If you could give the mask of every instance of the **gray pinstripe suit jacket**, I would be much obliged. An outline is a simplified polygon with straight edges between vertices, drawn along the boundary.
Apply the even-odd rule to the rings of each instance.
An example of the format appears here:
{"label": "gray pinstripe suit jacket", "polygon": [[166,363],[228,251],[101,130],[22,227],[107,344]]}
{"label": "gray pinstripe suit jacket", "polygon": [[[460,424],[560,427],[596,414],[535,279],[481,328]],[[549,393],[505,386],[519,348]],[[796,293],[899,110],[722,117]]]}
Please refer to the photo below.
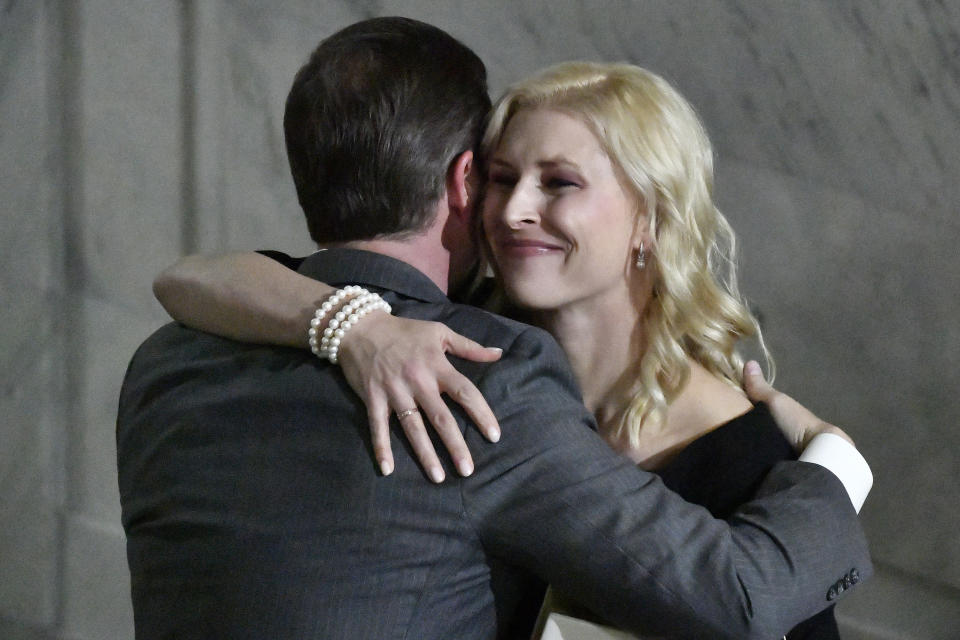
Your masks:
{"label": "gray pinstripe suit jacket", "polygon": [[458,412],[477,465],[473,477],[457,480],[448,461],[448,482],[432,486],[395,436],[396,472],[387,478],[378,475],[370,447],[365,409],[336,368],[302,351],[240,344],[172,324],[157,331],[134,355],[122,390],[117,430],[120,489],[138,638],[472,638],[523,637],[533,623],[524,605],[542,579],[555,584],[619,626],[649,633],[689,637],[775,637],[828,604],[826,592],[853,568],[864,579],[872,570],[859,522],[841,484],[826,469],[803,463],[783,463],[773,470],[756,498],[725,523],[665,490],[659,480],[612,452],[596,434],[560,348],[542,331],[449,301],[422,273],[391,258],[359,251],[331,250],[308,257],[300,271],[333,284],[360,283],[384,293],[398,315],[440,321],[485,345],[503,347],[503,358],[496,364],[456,363],[484,394],[502,424],[501,442],[487,444]]}

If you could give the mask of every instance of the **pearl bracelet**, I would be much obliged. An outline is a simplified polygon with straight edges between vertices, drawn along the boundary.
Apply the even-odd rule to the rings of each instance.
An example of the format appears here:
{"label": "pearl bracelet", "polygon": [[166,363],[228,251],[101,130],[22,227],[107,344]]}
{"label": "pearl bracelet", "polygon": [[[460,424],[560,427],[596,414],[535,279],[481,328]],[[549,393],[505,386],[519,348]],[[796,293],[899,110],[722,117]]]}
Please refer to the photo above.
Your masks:
{"label": "pearl bracelet", "polygon": [[[356,325],[359,320],[374,310],[383,309],[388,313],[392,312],[391,306],[377,294],[355,285],[348,285],[334,294],[317,309],[309,331],[310,346],[313,353],[319,357],[328,359],[331,363],[336,364],[338,360],[338,353],[341,340],[349,329]],[[349,301],[335,313],[321,335],[319,329],[324,318],[341,302],[349,296]]]}
{"label": "pearl bracelet", "polygon": [[320,328],[324,319],[328,313],[339,306],[346,297],[357,295],[362,288],[356,285],[349,285],[338,290],[323,302],[316,310],[314,317],[311,321],[308,333],[309,344],[312,352],[318,357],[323,358],[324,356],[320,351],[320,342],[317,337],[320,332]]}

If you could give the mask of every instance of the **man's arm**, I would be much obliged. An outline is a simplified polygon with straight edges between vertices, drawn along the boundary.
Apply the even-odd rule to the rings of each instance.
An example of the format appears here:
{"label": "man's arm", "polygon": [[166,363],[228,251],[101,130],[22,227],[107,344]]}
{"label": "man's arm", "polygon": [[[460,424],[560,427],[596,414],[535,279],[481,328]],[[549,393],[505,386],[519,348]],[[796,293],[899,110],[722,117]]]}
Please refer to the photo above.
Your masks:
{"label": "man's arm", "polygon": [[613,452],[591,428],[593,420],[578,400],[575,386],[556,345],[532,329],[521,335],[479,384],[503,427],[500,445],[470,444],[478,463],[475,475],[462,481],[465,508],[490,551],[531,569],[615,624],[640,632],[687,637],[771,638],[827,606],[830,589],[844,577],[865,578],[872,572],[866,542],[855,513],[838,478],[817,464],[783,463],[774,468],[756,497],[726,522],[713,519],[706,510],[687,503],[666,489],[659,480]]}

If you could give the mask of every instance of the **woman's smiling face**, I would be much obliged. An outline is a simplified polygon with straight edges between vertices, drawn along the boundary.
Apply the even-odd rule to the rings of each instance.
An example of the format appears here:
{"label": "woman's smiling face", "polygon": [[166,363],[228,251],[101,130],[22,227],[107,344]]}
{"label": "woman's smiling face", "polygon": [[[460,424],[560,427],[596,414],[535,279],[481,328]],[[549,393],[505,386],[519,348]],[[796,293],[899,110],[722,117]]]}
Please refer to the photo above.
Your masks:
{"label": "woman's smiling face", "polygon": [[521,307],[549,311],[592,299],[618,289],[626,292],[629,275],[641,237],[637,229],[637,199],[625,190],[612,163],[590,128],[579,119],[554,109],[522,109],[509,120],[499,143],[488,162],[489,171],[483,208],[483,220],[494,262],[509,298]]}

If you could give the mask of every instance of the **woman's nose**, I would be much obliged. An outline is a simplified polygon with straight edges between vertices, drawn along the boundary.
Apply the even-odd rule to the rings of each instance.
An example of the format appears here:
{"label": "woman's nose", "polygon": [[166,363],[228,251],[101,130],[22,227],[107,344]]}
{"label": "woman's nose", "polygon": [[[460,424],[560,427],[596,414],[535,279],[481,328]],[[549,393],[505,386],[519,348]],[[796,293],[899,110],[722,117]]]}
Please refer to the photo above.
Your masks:
{"label": "woman's nose", "polygon": [[540,220],[541,199],[537,195],[537,191],[520,180],[515,187],[504,205],[503,218],[504,223],[511,229],[518,229],[528,225],[538,224]]}

